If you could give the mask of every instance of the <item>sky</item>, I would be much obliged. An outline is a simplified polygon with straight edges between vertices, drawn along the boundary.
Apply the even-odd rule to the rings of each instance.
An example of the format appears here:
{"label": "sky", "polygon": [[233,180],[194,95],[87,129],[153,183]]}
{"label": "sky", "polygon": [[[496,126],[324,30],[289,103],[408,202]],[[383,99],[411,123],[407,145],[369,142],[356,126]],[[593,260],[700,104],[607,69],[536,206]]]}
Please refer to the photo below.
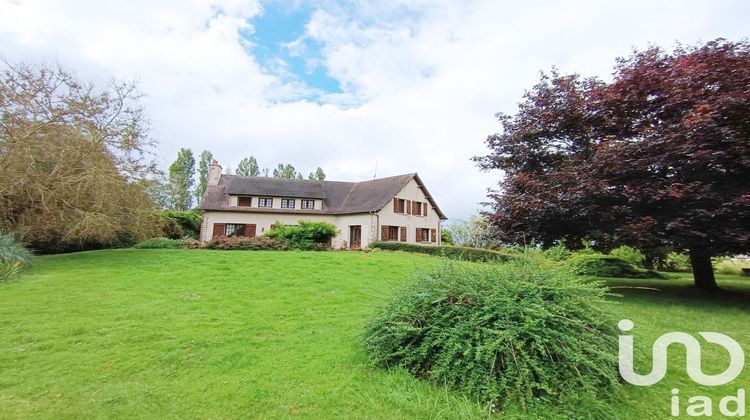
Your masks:
{"label": "sky", "polygon": [[464,218],[480,210],[488,189],[497,187],[501,172],[480,172],[470,158],[488,152],[483,140],[499,130],[495,113],[513,114],[524,92],[538,81],[540,72],[556,67],[562,72],[609,78],[616,58],[652,44],[670,48],[678,43],[693,44],[721,37],[736,41],[749,35],[750,2],[744,1],[458,1],[338,1],[140,0],[114,1],[90,0],[0,0],[0,56],[8,61],[57,62],[77,73],[80,78],[98,83],[114,78],[137,81],[151,126],[151,136],[158,141],[156,152],[163,169],[171,163],[180,147],[190,147],[196,155],[207,148],[224,167],[235,168],[242,157],[255,156],[261,167],[274,168],[279,162],[290,163],[305,174],[322,166],[330,180],[353,181],[417,172],[450,220]]}

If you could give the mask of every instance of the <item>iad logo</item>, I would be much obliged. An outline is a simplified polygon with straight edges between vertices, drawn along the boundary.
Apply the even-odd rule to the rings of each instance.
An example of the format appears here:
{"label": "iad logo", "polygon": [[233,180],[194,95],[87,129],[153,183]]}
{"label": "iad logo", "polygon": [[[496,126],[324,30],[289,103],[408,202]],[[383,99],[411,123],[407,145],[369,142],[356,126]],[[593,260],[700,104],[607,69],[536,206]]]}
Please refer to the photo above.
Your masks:
{"label": "iad logo", "polygon": [[[689,334],[681,332],[670,332],[659,337],[652,346],[652,365],[651,372],[645,375],[637,374],[634,369],[634,356],[633,337],[629,335],[619,335],[619,370],[622,377],[629,383],[639,386],[649,386],[657,383],[665,377],[667,369],[667,349],[672,344],[681,344],[686,349],[686,370],[689,377],[695,382],[701,385],[710,386],[726,385],[735,379],[743,371],[744,363],[744,352],[740,345],[732,338],[724,334],[713,332],[699,332],[699,335],[709,343],[721,345],[730,355],[730,364],[721,374],[709,375],[704,373],[701,366],[701,344],[696,338]],[[719,404],[719,411],[726,416],[745,416],[745,389],[739,389],[736,397],[732,395],[722,398]],[[701,396],[696,396],[688,399],[689,406],[686,411],[687,416],[711,416],[713,411],[713,403],[709,397]],[[672,389],[671,414],[675,416],[680,416],[679,389]],[[629,332],[634,328],[634,324],[631,320],[623,319],[618,324],[619,329],[624,332]],[[735,410],[729,410],[729,403],[733,403],[737,406]]]}

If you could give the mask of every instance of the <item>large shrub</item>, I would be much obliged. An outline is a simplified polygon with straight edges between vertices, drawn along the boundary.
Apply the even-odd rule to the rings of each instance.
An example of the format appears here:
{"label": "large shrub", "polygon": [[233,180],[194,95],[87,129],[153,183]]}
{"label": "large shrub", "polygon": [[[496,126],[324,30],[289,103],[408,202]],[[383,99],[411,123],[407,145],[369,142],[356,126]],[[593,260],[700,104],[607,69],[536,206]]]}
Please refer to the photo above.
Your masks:
{"label": "large shrub", "polygon": [[207,248],[219,250],[290,250],[295,248],[294,244],[286,239],[272,238],[267,236],[253,237],[226,237],[222,236],[213,239],[207,244]]}
{"label": "large shrub", "polygon": [[161,237],[159,238],[153,238],[142,241],[133,246],[133,248],[144,249],[174,249],[185,248],[186,246],[183,240],[166,238]]}
{"label": "large shrub", "polygon": [[639,250],[635,248],[628,246],[623,245],[610,251],[608,255],[622,259],[628,262],[634,266],[640,268],[644,268],[645,257],[643,253]]}
{"label": "large shrub", "polygon": [[363,346],[374,364],[384,367],[400,366],[416,376],[441,385],[445,384],[469,394],[483,402],[495,404],[498,408],[508,401],[526,405],[541,401],[572,405],[581,398],[606,398],[618,387],[616,323],[605,300],[605,289],[598,284],[582,282],[563,271],[547,269],[520,260],[512,263],[469,268],[450,264],[430,272],[416,274],[415,279],[393,293],[366,325],[363,336]]}
{"label": "large shrub", "polygon": [[567,262],[574,274],[586,276],[609,277],[632,278],[657,278],[662,279],[665,277],[658,272],[651,270],[646,270],[636,267],[629,262],[623,259],[609,255],[595,254],[574,254]]}
{"label": "large shrub", "polygon": [[199,210],[180,211],[170,210],[166,210],[161,213],[162,217],[162,232],[165,237],[173,239],[191,238],[198,239],[202,221],[202,215]]}
{"label": "large shrub", "polygon": [[286,240],[292,243],[299,249],[321,249],[323,245],[329,244],[332,238],[336,236],[337,232],[336,228],[333,224],[325,222],[299,221],[297,225],[284,225],[278,222],[275,224],[274,228],[265,235],[268,237]]}
{"label": "large shrub", "polygon": [[0,281],[16,276],[26,267],[31,263],[31,253],[22,245],[17,241],[14,235],[10,234],[0,234]]}
{"label": "large shrub", "polygon": [[146,186],[152,176],[156,175],[156,166],[151,159],[153,142],[136,85],[130,82],[88,83],[58,65],[3,62],[0,71],[0,155],[2,159],[0,166],[0,231],[11,231],[38,253],[52,253],[129,245],[157,234],[159,225]]}
{"label": "large shrub", "polygon": [[504,262],[508,261],[513,257],[507,254],[491,250],[467,247],[451,246],[445,246],[439,247],[435,246],[411,244],[399,242],[372,242],[369,247],[386,250],[412,252],[445,257],[458,260],[486,262]]}

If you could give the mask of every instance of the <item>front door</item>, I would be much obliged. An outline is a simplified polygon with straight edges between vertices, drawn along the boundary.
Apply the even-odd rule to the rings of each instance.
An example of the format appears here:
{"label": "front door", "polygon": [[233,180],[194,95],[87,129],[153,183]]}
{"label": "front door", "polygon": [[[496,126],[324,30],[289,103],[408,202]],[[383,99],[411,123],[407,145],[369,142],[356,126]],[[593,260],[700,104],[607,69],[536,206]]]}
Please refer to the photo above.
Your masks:
{"label": "front door", "polygon": [[357,225],[355,226],[350,226],[350,241],[349,241],[351,249],[361,249],[361,225]]}

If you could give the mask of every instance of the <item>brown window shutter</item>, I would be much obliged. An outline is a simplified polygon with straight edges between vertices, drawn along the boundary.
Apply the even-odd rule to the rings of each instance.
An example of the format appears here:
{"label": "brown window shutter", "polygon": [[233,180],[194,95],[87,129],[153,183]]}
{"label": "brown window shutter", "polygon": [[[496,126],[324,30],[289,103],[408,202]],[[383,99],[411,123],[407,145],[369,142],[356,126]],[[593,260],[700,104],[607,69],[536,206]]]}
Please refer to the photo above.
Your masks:
{"label": "brown window shutter", "polygon": [[412,214],[412,205],[410,200],[406,200],[406,212],[404,213],[411,214]]}
{"label": "brown window shutter", "polygon": [[217,237],[226,235],[225,234],[225,223],[214,223],[213,228],[213,233],[212,237]]}
{"label": "brown window shutter", "polygon": [[415,235],[415,241],[418,242],[422,241],[422,232],[421,228],[416,228]]}
{"label": "brown window shutter", "polygon": [[431,242],[436,242],[437,230],[433,228],[432,230],[431,228],[430,234],[431,238],[430,239]]}
{"label": "brown window shutter", "polygon": [[399,213],[399,208],[398,203],[399,205],[399,199],[394,197],[393,202],[393,212],[395,213]]}
{"label": "brown window shutter", "polygon": [[407,240],[407,228],[402,226],[401,228],[400,226],[400,241],[402,242],[406,242]]}
{"label": "brown window shutter", "polygon": [[423,206],[423,216],[427,216],[428,210],[428,203],[424,203]]}
{"label": "brown window shutter", "polygon": [[256,225],[254,224],[246,224],[244,230],[244,236],[247,237],[255,237],[256,235]]}
{"label": "brown window shutter", "polygon": [[251,207],[252,199],[251,197],[238,197],[238,206],[247,207]]}
{"label": "brown window shutter", "polygon": [[388,226],[382,226],[381,231],[381,240],[385,241],[389,240],[388,235]]}

